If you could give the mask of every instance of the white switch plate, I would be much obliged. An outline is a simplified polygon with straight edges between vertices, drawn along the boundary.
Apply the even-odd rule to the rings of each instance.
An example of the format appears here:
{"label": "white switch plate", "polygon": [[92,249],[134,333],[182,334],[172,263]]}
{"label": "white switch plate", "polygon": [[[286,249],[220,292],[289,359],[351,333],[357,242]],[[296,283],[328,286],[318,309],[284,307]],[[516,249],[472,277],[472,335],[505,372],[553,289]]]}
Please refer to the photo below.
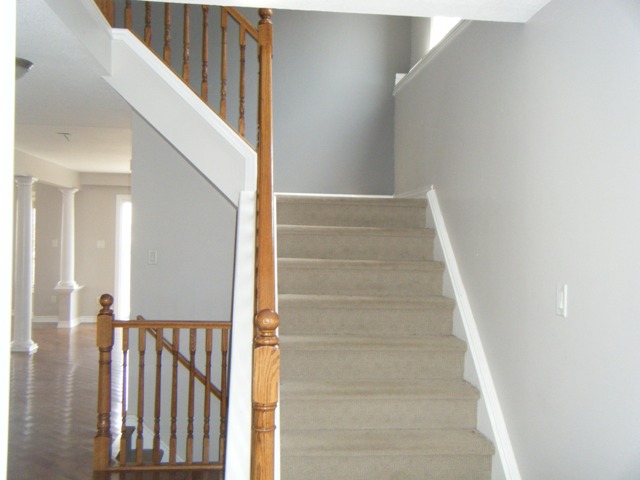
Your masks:
{"label": "white switch plate", "polygon": [[568,297],[568,287],[567,283],[562,285],[558,285],[557,287],[556,310],[556,314],[560,316],[567,317]]}
{"label": "white switch plate", "polygon": [[157,263],[158,258],[158,254],[157,250],[148,250],[148,264],[151,265],[156,265]]}
{"label": "white switch plate", "polygon": [[102,249],[106,248],[106,244],[105,240],[97,240],[96,245],[98,249]]}

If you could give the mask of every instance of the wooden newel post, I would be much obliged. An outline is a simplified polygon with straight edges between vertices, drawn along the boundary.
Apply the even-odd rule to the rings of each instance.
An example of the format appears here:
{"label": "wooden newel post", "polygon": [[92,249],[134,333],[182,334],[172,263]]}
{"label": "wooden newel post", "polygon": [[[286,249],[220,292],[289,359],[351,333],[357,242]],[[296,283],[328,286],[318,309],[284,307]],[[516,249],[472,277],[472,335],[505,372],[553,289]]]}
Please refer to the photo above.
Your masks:
{"label": "wooden newel post", "polygon": [[275,411],[278,401],[280,353],[276,331],[279,324],[279,317],[277,313],[271,310],[262,310],[256,315],[255,324],[257,335],[254,342],[253,377],[252,459],[251,470],[251,480],[272,480],[274,476],[275,438]]}
{"label": "wooden newel post", "polygon": [[253,365],[251,480],[274,480],[275,443],[275,412],[278,401],[280,358],[279,342],[276,332],[280,320],[275,310],[275,283],[274,214],[272,139],[272,70],[273,38],[271,18],[273,12],[269,9],[259,9],[261,19],[258,28],[260,71],[259,79],[258,146],[257,221],[256,298],[255,337],[254,342]]}
{"label": "wooden newel post", "polygon": [[94,440],[94,470],[98,471],[105,470],[109,467],[111,456],[111,445],[112,441],[110,428],[111,398],[111,355],[113,344],[113,311],[111,307],[113,303],[113,296],[104,293],[100,298],[101,309],[97,317],[97,346],[99,350],[99,369],[97,415],[97,433]]}

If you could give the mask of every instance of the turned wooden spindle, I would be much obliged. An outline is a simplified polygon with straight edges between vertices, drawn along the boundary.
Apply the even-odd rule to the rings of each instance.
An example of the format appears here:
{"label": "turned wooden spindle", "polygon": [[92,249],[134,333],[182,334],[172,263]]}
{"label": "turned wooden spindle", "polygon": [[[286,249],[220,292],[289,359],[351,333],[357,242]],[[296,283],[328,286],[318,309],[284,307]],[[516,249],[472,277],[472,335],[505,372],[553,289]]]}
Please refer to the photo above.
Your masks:
{"label": "turned wooden spindle", "polygon": [[[138,380],[137,403],[136,456],[136,465],[142,465],[143,459],[143,447],[144,439],[143,435],[144,415],[144,397],[145,375],[145,363],[146,341],[146,329],[138,329]],[[141,320],[139,316],[137,320]]]}
{"label": "turned wooden spindle", "polygon": [[244,137],[245,133],[245,62],[246,40],[246,31],[242,26],[240,29],[240,36],[239,40],[240,44],[240,63],[239,86],[239,110],[238,131],[240,135]]}
{"label": "turned wooden spindle", "polygon": [[208,69],[209,47],[209,23],[208,19],[209,7],[208,5],[203,5],[202,8],[202,63],[201,86],[201,97],[205,103],[208,103]]}
{"label": "turned wooden spindle", "polygon": [[95,0],[95,2],[107,21],[111,27],[115,27],[115,5],[113,0]]}
{"label": "turned wooden spindle", "polygon": [[163,345],[162,341],[163,335],[163,328],[158,328],[156,332],[155,346],[156,356],[155,396],[154,399],[154,428],[153,451],[153,464],[157,465],[160,461],[160,443],[161,439],[160,434],[161,406],[161,399],[162,357]]}
{"label": "turned wooden spindle", "polygon": [[227,40],[228,16],[226,8],[221,8],[221,64],[220,83],[221,81],[220,90],[220,116],[224,119],[226,119],[226,115],[227,77]]}
{"label": "turned wooden spindle", "polygon": [[221,373],[221,379],[220,388],[221,392],[220,407],[220,425],[219,448],[219,460],[223,461],[225,456],[226,448],[227,417],[228,413],[228,363],[229,341],[229,330],[222,330],[221,335],[221,354],[222,358]]}
{"label": "turned wooden spindle", "polygon": [[[209,462],[210,434],[211,397],[211,359],[213,347],[212,335],[213,333],[211,329],[206,329],[205,348],[205,380],[203,424],[203,444],[202,459],[203,463]],[[224,393],[221,385],[221,397]],[[219,458],[220,462],[223,458]],[[228,330],[223,330],[224,332]]]}
{"label": "turned wooden spindle", "polygon": [[110,428],[111,414],[111,355],[113,344],[113,330],[112,326],[113,316],[113,296],[104,293],[100,298],[101,309],[97,317],[97,345],[99,352],[98,390],[97,409],[97,431],[94,441],[94,470],[102,471],[108,468],[111,458],[111,444],[112,440]]}
{"label": "turned wooden spindle", "polygon": [[279,324],[279,315],[271,310],[262,310],[256,315],[255,326],[257,334],[254,343],[253,380],[252,450],[251,461],[251,479],[256,480],[270,480],[274,479],[275,437],[275,410],[277,406],[278,396],[280,354],[278,339],[275,332]]}
{"label": "turned wooden spindle", "polygon": [[125,4],[124,19],[124,24],[125,28],[131,30],[132,28],[132,0],[126,0]]}
{"label": "turned wooden spindle", "polygon": [[184,7],[183,26],[183,54],[182,77],[185,83],[189,84],[190,72],[190,26],[189,5],[185,3]]}
{"label": "turned wooden spindle", "polygon": [[186,450],[186,463],[189,464],[193,462],[194,417],[195,385],[195,362],[197,333],[197,329],[190,329],[189,345],[190,357],[189,379],[187,431]]}
{"label": "turned wooden spindle", "polygon": [[178,367],[179,363],[178,359],[179,353],[178,351],[180,338],[180,328],[174,328],[173,331],[171,352],[173,357],[172,370],[171,403],[171,414],[169,463],[175,464],[177,453],[177,421],[178,399]]}
{"label": "turned wooden spindle", "polygon": [[[127,387],[128,369],[129,334],[129,329],[123,329],[122,334],[122,350],[123,354],[122,369],[122,378],[121,417],[121,428],[120,451],[124,453],[127,449],[126,421],[127,415],[127,405],[128,391]],[[126,465],[127,455],[120,455],[120,466]]]}
{"label": "turned wooden spindle", "polygon": [[145,15],[144,38],[144,43],[151,49],[152,29],[151,25],[152,15],[152,8],[151,6],[152,2],[146,0],[145,5]]}
{"label": "turned wooden spindle", "polygon": [[166,64],[170,66],[171,64],[171,3],[165,3],[164,10],[164,38],[163,55],[163,59]]}

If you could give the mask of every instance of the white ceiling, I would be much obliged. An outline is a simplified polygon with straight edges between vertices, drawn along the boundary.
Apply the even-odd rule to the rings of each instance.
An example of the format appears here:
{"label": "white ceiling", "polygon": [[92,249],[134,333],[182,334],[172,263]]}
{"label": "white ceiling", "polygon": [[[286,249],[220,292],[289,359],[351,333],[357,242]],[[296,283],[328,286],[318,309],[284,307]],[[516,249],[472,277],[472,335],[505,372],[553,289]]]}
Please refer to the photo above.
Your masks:
{"label": "white ceiling", "polygon": [[[52,11],[44,0],[17,0],[16,55],[30,60],[35,64],[29,73],[16,82],[16,149],[76,171],[89,172],[123,173],[129,171],[131,153],[130,108],[101,77],[106,73]],[[527,20],[550,0],[270,0],[271,8],[295,9],[416,16],[444,15],[473,19],[522,22]],[[261,7],[260,3],[253,0],[219,0],[214,3],[238,6]],[[188,0],[192,3],[202,3],[201,0]]]}
{"label": "white ceiling", "polygon": [[131,154],[130,108],[102,77],[106,73],[77,39],[58,18],[44,0],[17,0],[16,55],[28,59],[34,63],[33,68],[22,78],[16,82],[16,110],[15,143],[16,149],[76,171],[121,173],[129,171]]}

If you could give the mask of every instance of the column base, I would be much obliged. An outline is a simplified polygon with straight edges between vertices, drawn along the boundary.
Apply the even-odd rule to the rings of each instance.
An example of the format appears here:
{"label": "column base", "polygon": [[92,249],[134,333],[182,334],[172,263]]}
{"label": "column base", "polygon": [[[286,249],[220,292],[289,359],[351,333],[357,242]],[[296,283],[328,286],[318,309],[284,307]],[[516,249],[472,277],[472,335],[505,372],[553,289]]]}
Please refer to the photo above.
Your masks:
{"label": "column base", "polygon": [[58,328],[72,328],[79,324],[80,320],[78,316],[79,290],[84,287],[76,284],[74,285],[57,285],[54,290],[58,296],[58,305],[59,309],[58,322]]}
{"label": "column base", "polygon": [[14,342],[16,341],[11,342],[11,352],[20,353],[26,353],[30,355],[34,353],[38,350],[38,344],[30,340],[29,342],[24,343]]}

